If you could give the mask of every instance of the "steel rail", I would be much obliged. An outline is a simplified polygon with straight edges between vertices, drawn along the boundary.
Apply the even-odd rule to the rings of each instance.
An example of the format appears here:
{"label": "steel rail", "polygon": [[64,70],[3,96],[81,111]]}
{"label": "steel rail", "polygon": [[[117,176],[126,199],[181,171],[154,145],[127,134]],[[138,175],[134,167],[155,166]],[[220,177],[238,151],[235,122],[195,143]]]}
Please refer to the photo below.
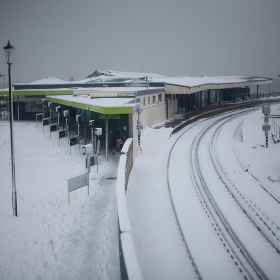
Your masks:
{"label": "steel rail", "polygon": [[[231,118],[223,122],[219,126],[215,131],[209,143],[209,148],[211,159],[216,171],[220,177],[223,183],[227,188],[239,206],[257,228],[262,234],[265,238],[279,254],[280,249],[279,236],[279,232],[271,229],[275,227],[278,228],[276,224],[262,211],[260,211],[256,204],[252,203],[249,198],[242,194],[242,193],[229,177],[225,170],[224,170],[217,154],[215,142],[223,126],[228,122],[234,120]],[[263,220],[266,219],[266,221]]]}
{"label": "steel rail", "polygon": [[[265,191],[279,204],[280,204],[280,198],[269,190],[269,188],[254,174],[253,174],[252,170],[249,169],[249,166],[240,155],[236,148],[235,144],[233,142],[232,144],[232,148],[237,159],[237,160],[240,164],[245,172],[248,172],[261,188]],[[235,134],[238,127],[237,127],[234,132],[234,134]],[[279,230],[280,230],[279,226],[278,229]]]}
{"label": "steel rail", "polygon": [[[268,278],[264,272],[261,268],[257,263],[238,237],[232,228],[215,201],[203,177],[202,172],[200,166],[198,154],[200,143],[207,132],[218,123],[222,121],[227,118],[233,118],[232,114],[231,116],[222,118],[214,122],[203,130],[194,140],[192,144],[191,151],[191,157],[190,161],[191,165],[191,174],[194,185],[199,195],[203,202],[205,208],[211,218],[213,227],[219,236],[224,245],[242,274],[243,274],[245,279],[254,279],[254,277],[268,280]],[[241,256],[234,248],[232,244],[232,240],[239,250],[241,254]],[[248,264],[253,271],[255,276],[252,275],[247,266]],[[236,113],[235,116],[236,117],[242,113]],[[231,239],[231,242],[227,237],[227,233]],[[224,227],[224,231],[220,225],[220,223]],[[241,257],[245,258],[242,261]],[[247,265],[243,262],[246,261]]]}

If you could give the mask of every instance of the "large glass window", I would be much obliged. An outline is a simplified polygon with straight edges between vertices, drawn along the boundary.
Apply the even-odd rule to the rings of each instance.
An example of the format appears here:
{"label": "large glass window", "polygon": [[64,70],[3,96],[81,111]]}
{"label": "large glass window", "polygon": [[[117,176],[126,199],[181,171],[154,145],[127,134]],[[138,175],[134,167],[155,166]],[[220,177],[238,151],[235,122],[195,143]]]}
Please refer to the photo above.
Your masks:
{"label": "large glass window", "polygon": [[153,104],[156,104],[156,96],[153,96]]}
{"label": "large glass window", "polygon": [[162,103],[162,94],[159,94],[158,97],[158,102],[161,103]]}

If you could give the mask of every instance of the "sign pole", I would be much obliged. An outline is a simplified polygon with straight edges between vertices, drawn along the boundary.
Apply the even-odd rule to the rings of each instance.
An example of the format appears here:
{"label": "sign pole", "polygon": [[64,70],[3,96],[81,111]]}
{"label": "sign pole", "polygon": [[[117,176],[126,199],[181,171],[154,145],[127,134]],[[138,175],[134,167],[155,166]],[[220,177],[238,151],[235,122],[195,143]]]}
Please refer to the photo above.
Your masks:
{"label": "sign pole", "polygon": [[70,206],[70,195],[69,186],[67,186],[68,194],[68,202]]}

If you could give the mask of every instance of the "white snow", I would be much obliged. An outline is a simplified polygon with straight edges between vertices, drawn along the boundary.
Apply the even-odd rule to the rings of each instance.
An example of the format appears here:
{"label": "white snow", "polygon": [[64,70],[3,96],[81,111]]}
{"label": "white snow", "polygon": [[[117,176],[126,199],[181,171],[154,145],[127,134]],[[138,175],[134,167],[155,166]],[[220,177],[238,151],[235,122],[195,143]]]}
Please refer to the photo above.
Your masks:
{"label": "white snow", "polygon": [[99,98],[93,99],[86,97],[77,97],[66,95],[59,95],[55,96],[48,96],[53,99],[57,99],[60,100],[73,102],[77,103],[84,104],[91,106],[102,107],[108,108],[125,107],[133,107],[136,105],[134,104],[127,104],[130,102],[134,100],[134,98]]}
{"label": "white snow", "polygon": [[96,70],[95,72],[90,75],[94,74],[97,76],[89,77],[88,77],[78,82],[85,83],[87,83],[99,81],[104,81],[104,82],[119,78],[130,80],[134,80],[147,77],[149,78],[158,77],[163,77],[163,76],[158,74],[152,73],[143,73],[131,72],[127,72],[111,70]]}
{"label": "white snow", "polygon": [[110,161],[106,161],[103,155],[99,155],[99,172],[97,173],[96,167],[92,168],[90,175],[90,191],[88,197],[87,186],[71,192],[71,206],[68,205],[67,188],[67,180],[85,172],[85,163],[84,156],[79,152],[78,145],[72,147],[70,156],[69,147],[65,138],[61,139],[60,147],[58,147],[58,133],[54,132],[50,141],[48,133],[43,134],[41,124],[36,127],[35,122],[14,122],[15,157],[16,182],[18,198],[18,217],[12,217],[11,188],[10,142],[9,122],[0,122],[0,202],[1,207],[0,218],[0,279],[120,279],[118,248],[119,244],[116,199],[116,180],[112,179],[116,177],[119,158],[117,154],[108,156]]}
{"label": "white snow", "polygon": [[166,84],[170,84],[179,86],[192,87],[196,87],[206,85],[216,85],[231,84],[235,83],[236,84],[240,84],[249,82],[253,84],[258,83],[264,84],[269,83],[273,82],[272,81],[267,79],[267,78],[258,77],[246,76],[214,76],[210,77],[204,76],[200,76],[202,77],[173,77],[155,78],[152,80],[157,81],[162,81],[166,83]]}
{"label": "white snow", "polygon": [[[186,253],[173,212],[166,182],[167,172],[167,158],[172,145],[192,124],[170,137],[171,129],[162,128],[158,129],[147,128],[142,135],[141,142],[143,153],[139,153],[135,161],[129,181],[127,195],[127,202],[130,220],[133,232],[134,243],[144,279],[197,279]],[[201,274],[203,279],[239,279],[244,278],[220,242],[218,236],[211,227],[210,223],[198,201],[198,197],[192,186],[189,176],[190,165],[189,160],[190,155],[189,151],[191,143],[194,137],[209,121],[208,120],[201,123],[186,133],[178,142],[172,152],[170,162],[169,176],[172,196],[181,226],[190,250]],[[248,165],[251,173],[257,175],[275,194],[279,194],[280,186],[279,169],[280,143],[274,144],[269,134],[269,147],[264,149],[264,133],[262,129],[263,122],[261,109],[242,119],[243,123],[241,135],[237,137],[233,135],[240,122],[230,126],[228,130],[219,135],[219,146],[224,149],[220,151],[225,159],[233,151],[222,144],[230,142],[230,137],[234,137],[236,147]],[[247,220],[248,234],[244,233],[245,228],[239,219],[245,213],[236,211],[236,216],[232,216],[232,222],[236,224],[239,234],[244,234],[244,242],[248,245],[257,261],[261,263],[265,272],[273,279],[277,279],[278,272],[277,261],[273,263],[273,259],[278,258],[276,251],[272,247],[268,249],[266,240],[254,247],[254,242],[260,235]],[[226,192],[219,191],[215,187],[215,183],[220,184],[211,174],[214,170],[209,168],[212,164],[211,160],[206,155],[208,145],[204,145],[205,151],[200,151],[200,160],[203,164],[205,170],[208,174],[207,179],[213,182],[213,189],[218,197],[226,202],[226,197],[232,197]],[[272,112],[279,112],[280,104],[272,106]],[[232,209],[238,207],[234,205],[227,204],[224,209]],[[271,210],[277,216],[279,205]],[[260,248],[264,248],[263,254]],[[239,140],[242,136],[243,140]]]}
{"label": "white snow", "polygon": [[26,84],[34,85],[45,84],[65,84],[70,82],[62,80],[52,77],[47,77],[40,79]]}
{"label": "white snow", "polygon": [[[94,167],[90,174],[90,196],[87,195],[87,186],[71,193],[71,206],[68,205],[67,192],[67,180],[84,172],[84,159],[76,146],[72,147],[71,156],[66,142],[63,138],[59,149],[56,131],[49,141],[49,133],[42,134],[42,126],[36,127],[35,122],[14,122],[16,180],[18,195],[18,217],[12,217],[9,122],[0,122],[0,129],[0,268],[0,279],[120,279],[118,252],[118,230],[116,192],[116,180],[109,179],[117,176],[117,166],[119,162],[119,155],[110,154],[108,162],[100,155],[99,174]],[[126,197],[129,216],[132,232],[123,236],[129,252],[132,243],[136,249],[136,258],[138,258],[143,279],[197,279],[179,230],[172,206],[166,181],[168,155],[173,143],[186,129],[170,137],[172,128],[151,129],[147,128],[141,136],[142,153],[138,153],[130,177]],[[204,126],[201,122],[193,131],[189,131],[171,158],[169,174],[173,198],[177,208],[179,219],[183,219],[182,228],[191,251],[203,276],[206,280],[219,276],[229,280],[225,275],[230,273],[232,280],[242,275],[237,273],[235,267],[226,265],[229,256],[221,250],[203,218],[203,213],[196,203],[197,197],[192,188],[183,188],[188,172],[189,148],[193,136]],[[264,149],[264,133],[261,129],[263,121],[260,109],[243,119],[243,124],[238,123],[229,128],[228,133],[221,133],[219,141],[229,141],[229,135],[233,135],[236,148],[252,174],[258,176],[274,195],[280,196],[280,180],[279,169],[280,143],[274,144],[269,133],[269,147]],[[271,113],[279,113],[280,105],[274,105]],[[215,253],[210,260],[206,250],[210,249]],[[120,205],[125,206],[123,196]],[[225,263],[222,272],[219,268]],[[207,160],[205,168],[211,163]],[[225,149],[224,153],[229,153],[229,149]],[[191,227],[196,221],[197,227]],[[256,249],[255,254],[262,254]],[[176,204],[179,200],[184,203]]]}

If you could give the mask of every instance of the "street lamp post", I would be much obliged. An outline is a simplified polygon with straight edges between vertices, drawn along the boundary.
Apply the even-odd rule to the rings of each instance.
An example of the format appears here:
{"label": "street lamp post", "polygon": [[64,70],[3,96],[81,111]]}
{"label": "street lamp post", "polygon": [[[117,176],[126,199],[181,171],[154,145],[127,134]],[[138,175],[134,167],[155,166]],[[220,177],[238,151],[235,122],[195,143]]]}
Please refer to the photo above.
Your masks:
{"label": "street lamp post", "polygon": [[11,155],[12,175],[12,198],[13,216],[17,216],[17,194],[16,190],[15,171],[15,164],[14,149],[13,128],[13,99],[11,83],[11,66],[13,62],[13,58],[14,48],[10,43],[8,40],[8,45],[3,48],[5,52],[6,57],[6,61],[8,65],[9,88],[9,101],[10,121],[10,133],[11,151]]}

